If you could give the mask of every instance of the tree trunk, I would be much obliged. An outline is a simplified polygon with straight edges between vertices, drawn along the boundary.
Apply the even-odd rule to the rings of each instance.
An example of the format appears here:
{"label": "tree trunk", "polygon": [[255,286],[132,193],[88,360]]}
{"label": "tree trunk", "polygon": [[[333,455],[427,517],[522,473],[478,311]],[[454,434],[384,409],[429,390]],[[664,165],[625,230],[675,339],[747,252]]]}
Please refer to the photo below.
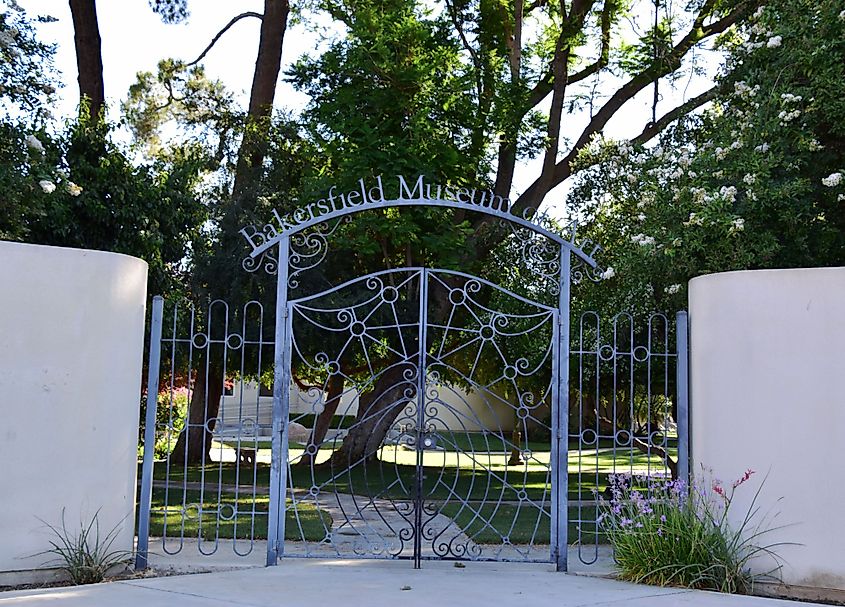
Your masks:
{"label": "tree trunk", "polygon": [[[343,374],[339,373],[330,377],[327,384],[325,409],[318,415],[307,446],[305,451],[302,456],[298,465],[306,467],[310,467],[316,458],[317,453],[324,440],[340,402],[343,393],[345,380]],[[309,452],[310,448],[314,450],[313,454]]]}
{"label": "tree trunk", "polygon": [[104,96],[103,66],[101,52],[101,40],[99,31],[95,0],[69,0],[74,30],[74,39],[78,70],[78,79],[80,94],[80,112],[83,113],[83,107],[87,102],[90,118],[94,123],[103,118]]}
{"label": "tree trunk", "polygon": [[507,464],[509,466],[517,466],[524,463],[521,457],[522,434],[517,425],[515,425],[512,431],[512,439],[513,446],[511,450],[510,458]]}
{"label": "tree trunk", "polygon": [[252,84],[248,112],[248,120],[239,151],[232,198],[235,206],[241,206],[244,198],[255,184],[262,167],[266,149],[266,139],[267,125],[263,123],[271,116],[281,62],[282,49],[290,7],[289,0],[265,0],[258,52]]}
{"label": "tree trunk", "polygon": [[334,469],[346,469],[362,462],[374,459],[387,433],[397,418],[416,398],[417,392],[415,366],[408,362],[400,362],[384,371],[375,383],[372,391],[360,395],[356,422],[349,430],[340,448],[333,453],[327,464]]}
{"label": "tree trunk", "polygon": [[213,430],[218,412],[223,389],[224,380],[222,369],[218,367],[210,367],[206,373],[206,369],[203,365],[198,371],[190,401],[188,413],[188,422],[180,434],[170,458],[171,463],[179,463],[198,464],[210,461],[211,440],[212,436],[210,430]]}

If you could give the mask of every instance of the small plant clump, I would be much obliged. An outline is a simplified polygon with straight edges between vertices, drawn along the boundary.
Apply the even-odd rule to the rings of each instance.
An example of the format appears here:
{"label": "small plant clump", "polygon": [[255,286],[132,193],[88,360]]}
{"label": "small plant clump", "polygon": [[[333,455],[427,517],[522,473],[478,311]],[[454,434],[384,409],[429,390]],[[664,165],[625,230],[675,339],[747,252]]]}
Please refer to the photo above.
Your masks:
{"label": "small plant clump", "polygon": [[50,541],[52,548],[39,554],[51,554],[58,557],[49,564],[58,564],[60,569],[67,572],[72,582],[78,585],[102,582],[109,569],[126,561],[131,557],[131,552],[123,550],[112,550],[112,546],[116,540],[122,521],[113,527],[103,538],[100,534],[99,515],[99,508],[87,525],[81,522],[79,532],[73,535],[67,528],[65,520],[65,510],[62,508],[61,529],[42,520],[57,538]]}
{"label": "small plant clump", "polygon": [[[720,481],[706,475],[690,487],[682,480],[667,480],[621,474],[609,476],[611,498],[599,497],[600,525],[613,547],[620,578],[638,583],[712,590],[731,593],[750,593],[755,581],[761,578],[775,578],[781,567],[781,560],[772,550],[780,544],[760,545],[761,536],[773,530],[766,526],[768,517],[763,517],[757,522],[760,507],[756,504],[763,484],[758,488],[740,525],[735,528],[729,523],[729,514],[736,490],[750,479],[755,471],[749,469],[726,489]],[[765,555],[770,556],[776,566],[765,574],[753,574],[748,566],[751,559]]]}

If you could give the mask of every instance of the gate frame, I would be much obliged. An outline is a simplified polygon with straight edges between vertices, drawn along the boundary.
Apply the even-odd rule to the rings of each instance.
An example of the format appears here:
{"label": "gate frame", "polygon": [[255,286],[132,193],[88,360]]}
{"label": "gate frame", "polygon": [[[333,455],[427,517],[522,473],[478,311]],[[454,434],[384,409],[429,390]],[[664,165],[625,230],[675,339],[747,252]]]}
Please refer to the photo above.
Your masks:
{"label": "gate frame", "polygon": [[[497,205],[492,192],[487,205],[467,202],[426,197],[368,200],[362,180],[360,189],[366,203],[348,204],[345,197],[340,208],[323,205],[328,211],[317,215],[313,213],[314,204],[305,206],[311,216],[300,222],[292,223],[289,217],[284,218],[273,211],[281,230],[268,223],[261,230],[244,228],[241,232],[253,249],[242,265],[248,271],[254,271],[262,266],[270,273],[277,274],[277,290],[273,398],[273,452],[270,475],[271,502],[268,526],[267,566],[274,566],[284,554],[285,515],[287,491],[287,442],[290,402],[289,390],[291,325],[288,309],[291,253],[291,238],[311,227],[367,210],[410,206],[464,209],[498,218],[528,229],[559,245],[556,282],[558,293],[558,338],[552,364],[553,390],[551,403],[553,431],[551,446],[552,505],[551,520],[551,559],[557,571],[567,571],[568,514],[568,434],[571,284],[574,270],[580,278],[586,275],[594,280],[601,280],[601,272],[594,256],[603,248],[586,238],[580,245],[576,241],[577,221],[568,225],[569,239],[565,238],[528,219],[512,214],[509,200],[500,198]],[[408,193],[404,178],[400,177],[400,193],[404,184]],[[418,180],[419,191],[423,193],[421,176]],[[277,244],[279,253],[273,256],[273,249]],[[591,253],[584,251],[592,245]],[[572,254],[577,258],[573,266]],[[470,199],[475,200],[474,190]],[[294,212],[294,220],[300,219]]]}
{"label": "gate frame", "polygon": [[[241,265],[250,273],[262,267],[270,274],[277,274],[277,292],[274,352],[274,377],[270,508],[268,516],[267,566],[276,565],[284,553],[285,518],[287,491],[287,442],[290,402],[289,392],[292,336],[289,290],[296,287],[296,275],[317,265],[325,258],[326,237],[331,235],[337,226],[300,235],[306,229],[365,210],[410,206],[427,206],[463,209],[484,214],[526,228],[560,246],[558,254],[551,258],[551,247],[539,254],[531,248],[532,240],[522,239],[522,258],[545,264],[539,273],[541,278],[555,282],[558,296],[557,321],[555,327],[551,395],[552,410],[551,471],[551,560],[558,571],[567,571],[568,518],[568,476],[570,328],[571,285],[585,277],[596,282],[604,276],[593,256],[603,248],[588,239],[576,243],[577,221],[564,228],[565,237],[523,217],[512,214],[509,201],[490,195],[489,203],[475,201],[476,190],[464,196],[473,202],[421,197],[374,200],[372,192],[381,190],[381,177],[378,187],[370,190],[369,201],[362,180],[360,193],[366,202],[353,204],[351,193],[339,208],[334,203],[331,208],[322,200],[293,212],[294,222],[273,213],[281,229],[269,223],[258,230],[253,227],[240,230],[253,250]],[[679,478],[689,480],[688,313],[680,310],[676,315],[676,384],[678,439],[677,465]],[[152,300],[145,443],[151,445],[155,426],[162,326],[163,299],[158,295]],[[138,545],[136,549],[136,569],[144,569],[148,564],[149,523],[152,487],[153,449],[144,449],[138,518]],[[317,241],[316,251],[304,266],[301,254],[291,244],[313,246]],[[425,310],[420,310],[420,332],[425,330]],[[313,206],[327,211],[321,215],[313,214]],[[298,213],[306,209],[310,217],[302,220]],[[409,189],[400,175],[400,191]],[[421,176],[416,185],[422,190]]]}

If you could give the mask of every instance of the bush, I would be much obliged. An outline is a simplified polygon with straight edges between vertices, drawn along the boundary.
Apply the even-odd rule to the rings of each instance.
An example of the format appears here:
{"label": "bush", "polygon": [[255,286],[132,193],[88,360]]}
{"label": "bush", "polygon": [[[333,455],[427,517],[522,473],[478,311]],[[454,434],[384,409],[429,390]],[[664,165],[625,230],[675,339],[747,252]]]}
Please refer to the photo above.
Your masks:
{"label": "bush", "polygon": [[57,557],[53,563],[68,573],[73,583],[78,585],[102,582],[109,569],[127,561],[131,556],[131,552],[123,550],[111,550],[112,546],[117,537],[122,520],[102,538],[100,534],[99,519],[99,508],[88,525],[80,523],[79,533],[73,534],[68,530],[65,521],[65,511],[63,508],[61,519],[61,529],[43,521],[57,538],[50,541],[51,548],[41,554],[51,554]]}
{"label": "bush", "polygon": [[[725,489],[720,481],[710,479],[706,474],[689,489],[682,480],[663,481],[626,475],[609,475],[612,499],[599,498],[600,524],[614,548],[614,556],[622,579],[638,583],[712,590],[734,593],[749,593],[756,580],[762,577],[775,577],[780,569],[780,558],[771,550],[779,544],[760,545],[760,537],[772,530],[766,527],[768,516],[755,523],[759,510],[757,502],[763,482],[757,490],[739,528],[735,529],[729,524],[729,515],[735,491],[749,480],[755,471],[749,470]],[[771,556],[776,566],[764,575],[752,574],[749,568],[750,559],[765,555]]]}
{"label": "bush", "polygon": [[[174,447],[179,435],[184,428],[187,416],[189,401],[189,390],[185,387],[177,387],[172,389],[166,388],[160,391],[157,397],[156,420],[154,455],[155,459],[159,460],[166,459]],[[139,435],[138,458],[143,457],[143,443],[145,430],[146,410],[146,396],[142,396],[141,405]]]}

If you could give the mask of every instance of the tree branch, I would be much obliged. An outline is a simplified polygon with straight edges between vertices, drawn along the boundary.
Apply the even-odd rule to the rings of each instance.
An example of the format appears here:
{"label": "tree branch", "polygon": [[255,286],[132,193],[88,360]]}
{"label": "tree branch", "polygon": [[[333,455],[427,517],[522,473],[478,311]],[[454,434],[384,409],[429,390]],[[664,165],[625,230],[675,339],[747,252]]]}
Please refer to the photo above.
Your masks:
{"label": "tree branch", "polygon": [[257,12],[249,11],[236,16],[230,20],[228,24],[221,29],[213,38],[210,43],[194,61],[184,64],[188,67],[198,64],[208,53],[219,40],[225,32],[242,19],[252,17],[263,19],[263,15]]}
{"label": "tree branch", "polygon": [[645,143],[661,132],[673,122],[679,118],[702,106],[715,98],[719,92],[720,86],[715,86],[703,93],[689,100],[663,115],[656,122],[648,124],[639,135],[631,139],[631,143],[637,145]]}
{"label": "tree branch", "polygon": [[[610,10],[615,6],[612,2],[606,1],[602,8],[601,21],[601,47],[597,61],[574,74],[567,77],[567,84],[573,84],[585,79],[607,66],[609,62],[611,18]],[[528,108],[533,108],[543,100],[553,89],[553,72],[551,67],[538,81],[534,87],[529,93],[528,100]]]}
{"label": "tree branch", "polygon": [[633,77],[613,94],[593,117],[568,154],[555,167],[551,177],[541,175],[527,188],[514,204],[514,212],[520,212],[529,207],[536,207],[548,191],[561,183],[571,175],[571,164],[594,135],[602,130],[619,109],[639,92],[656,80],[678,69],[684,56],[693,46],[706,38],[722,32],[748,14],[759,4],[759,0],[753,0],[741,3],[721,19],[708,25],[704,25],[717,0],[707,0],[700,11],[687,34],[674,46],[671,53],[659,63],[655,63]]}

